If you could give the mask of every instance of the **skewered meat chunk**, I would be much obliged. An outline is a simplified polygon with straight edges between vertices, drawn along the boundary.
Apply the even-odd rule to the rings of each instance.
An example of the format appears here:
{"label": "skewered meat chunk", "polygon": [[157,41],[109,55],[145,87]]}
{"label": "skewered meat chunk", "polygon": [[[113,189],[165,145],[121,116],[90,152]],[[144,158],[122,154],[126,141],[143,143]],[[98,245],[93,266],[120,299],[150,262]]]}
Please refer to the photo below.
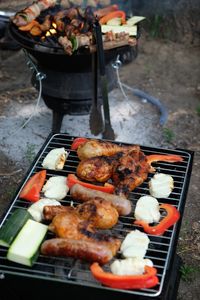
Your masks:
{"label": "skewered meat chunk", "polygon": [[89,261],[98,262],[101,264],[105,264],[109,262],[113,257],[113,253],[109,247],[103,244],[99,243],[95,241],[89,241],[77,240],[62,238],[55,238],[53,239],[47,240],[42,244],[41,249],[41,253],[45,255],[56,256],[63,256],[72,257],[77,259],[81,259]]}
{"label": "skewered meat chunk", "polygon": [[98,140],[95,140],[91,139],[82,144],[80,144],[77,150],[77,153],[80,160],[88,159],[88,158],[100,156],[111,156],[119,152],[126,152],[132,150],[136,151],[137,153],[140,149],[141,148],[137,145],[129,146],[122,146],[109,142],[102,141]]}
{"label": "skewered meat chunk", "polygon": [[70,189],[70,193],[73,199],[79,200],[83,202],[91,200],[97,197],[99,197],[111,203],[117,210],[120,216],[121,215],[126,215],[130,214],[132,208],[131,206],[131,202],[125,197],[107,193],[99,191],[84,187],[78,184],[74,184]]}
{"label": "skewered meat chunk", "polygon": [[19,27],[19,26],[23,26],[26,25],[37,18],[43,10],[45,10],[50,7],[55,6],[57,0],[41,0],[34,3],[30,6],[19,12],[14,16],[13,20],[12,20],[15,25]]}
{"label": "skewered meat chunk", "polygon": [[67,36],[62,37],[61,35],[58,39],[58,42],[63,46],[64,50],[68,55],[72,55],[73,53],[72,47],[73,49],[72,43],[67,37]]}
{"label": "skewered meat chunk", "polygon": [[77,206],[76,208],[72,207],[64,206],[56,206],[58,205],[52,206],[48,206],[48,205],[44,207],[43,212],[45,220],[52,220],[54,217],[60,213],[70,213],[77,212],[78,216],[80,219],[89,221],[92,225],[93,227],[103,229],[108,229],[112,227],[117,223],[119,215],[117,211],[112,205],[111,203],[107,201],[97,197],[92,200],[86,202]]}

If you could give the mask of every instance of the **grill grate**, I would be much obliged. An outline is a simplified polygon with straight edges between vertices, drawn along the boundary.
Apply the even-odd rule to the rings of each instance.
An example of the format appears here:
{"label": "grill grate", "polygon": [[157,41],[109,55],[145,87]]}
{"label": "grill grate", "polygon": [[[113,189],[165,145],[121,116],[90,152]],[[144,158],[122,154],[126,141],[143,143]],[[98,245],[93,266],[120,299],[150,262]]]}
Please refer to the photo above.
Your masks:
{"label": "grill grate", "polygon": [[[55,257],[47,257],[40,255],[35,265],[31,268],[10,262],[6,258],[7,249],[1,246],[0,251],[0,272],[4,274],[9,274],[47,280],[51,280],[70,284],[83,285],[88,287],[92,287],[100,289],[110,289],[104,287],[93,278],[89,270],[89,265],[90,264],[69,258]],[[168,203],[177,207],[182,215],[184,210],[185,203],[188,186],[191,173],[193,153],[185,150],[174,150],[154,148],[141,146],[141,150],[147,155],[152,154],[180,154],[185,160],[180,163],[173,163],[163,162],[153,163],[157,171],[169,174],[173,177],[175,187],[169,198],[163,200],[159,203]],[[159,284],[155,287],[150,289],[144,289],[136,291],[126,290],[122,293],[127,294],[154,297],[158,296],[162,293],[166,273],[169,268],[172,255],[176,246],[180,227],[180,220],[179,223],[167,230],[163,236],[158,236],[148,235],[151,241],[147,252],[146,257],[152,260],[158,271]],[[15,209],[20,207],[24,208],[28,208],[30,204],[25,201],[18,198],[19,192],[30,176],[42,169],[41,163],[49,151],[55,148],[64,147],[69,153],[64,169],[60,171],[47,170],[47,179],[52,176],[57,175],[61,175],[66,176],[70,173],[75,173],[79,160],[75,151],[71,151],[70,147],[74,137],[64,134],[56,134],[49,137],[38,154],[32,166],[26,176],[2,221],[2,225]],[[118,224],[112,229],[112,233],[123,239],[129,231],[137,228],[141,230],[138,226],[133,225],[133,218],[129,216],[119,218]],[[139,187],[132,192],[129,197],[135,207],[137,200],[143,195],[149,194],[147,184],[149,180],[153,175],[149,174],[148,179]],[[60,201],[63,205],[70,205],[71,199],[68,194],[65,199]],[[51,232],[48,237],[51,237]]]}

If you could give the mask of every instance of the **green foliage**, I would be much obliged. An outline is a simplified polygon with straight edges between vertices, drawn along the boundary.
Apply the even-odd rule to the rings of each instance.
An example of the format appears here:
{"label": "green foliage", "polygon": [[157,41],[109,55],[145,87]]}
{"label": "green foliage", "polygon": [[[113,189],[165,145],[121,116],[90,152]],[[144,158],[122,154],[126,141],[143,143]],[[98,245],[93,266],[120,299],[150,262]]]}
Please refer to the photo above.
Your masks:
{"label": "green foliage", "polygon": [[27,143],[27,148],[25,153],[25,157],[28,162],[28,163],[32,163],[33,160],[36,154],[35,153],[35,145],[33,144]]}
{"label": "green foliage", "polygon": [[200,105],[199,105],[196,107],[196,111],[199,116],[200,116]]}
{"label": "green foliage", "polygon": [[200,267],[196,267],[188,265],[185,265],[185,264],[180,268],[181,276],[182,280],[186,282],[191,282],[193,277],[198,271],[199,274],[200,270]]}
{"label": "green foliage", "polygon": [[161,25],[163,21],[163,17],[159,15],[155,15],[150,21],[149,32],[150,32],[150,36],[154,38],[156,38],[160,36],[161,26]]}
{"label": "green foliage", "polygon": [[163,129],[163,133],[165,141],[169,143],[172,142],[175,136],[175,135],[172,129],[166,127],[164,128]]}

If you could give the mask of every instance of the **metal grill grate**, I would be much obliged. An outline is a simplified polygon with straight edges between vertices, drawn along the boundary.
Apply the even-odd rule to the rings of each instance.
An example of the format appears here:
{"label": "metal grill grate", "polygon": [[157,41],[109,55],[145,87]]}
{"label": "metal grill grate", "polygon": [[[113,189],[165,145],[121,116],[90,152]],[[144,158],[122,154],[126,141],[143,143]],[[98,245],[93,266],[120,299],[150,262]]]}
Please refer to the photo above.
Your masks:
{"label": "metal grill grate", "polygon": [[[47,280],[51,280],[90,287],[94,287],[100,289],[110,289],[103,286],[93,278],[89,270],[89,264],[85,262],[69,258],[47,257],[40,255],[34,266],[30,268],[10,262],[6,258],[7,249],[0,247],[0,272],[4,274],[9,274]],[[173,178],[175,187],[169,198],[165,199],[161,199],[161,203],[165,202],[176,206],[183,215],[188,186],[191,173],[192,163],[192,152],[184,150],[174,150],[145,147],[141,146],[141,150],[146,154],[180,154],[185,160],[180,163],[175,163],[161,162],[153,164],[158,172],[162,172],[166,174],[170,174]],[[156,297],[161,294],[166,274],[170,264],[171,257],[177,244],[177,240],[180,227],[180,220],[179,223],[167,230],[163,236],[158,236],[148,235],[151,241],[147,252],[146,257],[152,260],[158,271],[159,284],[155,287],[150,289],[144,289],[136,291],[127,290],[122,293],[141,296]],[[41,163],[49,151],[55,148],[64,147],[69,153],[64,169],[60,171],[47,170],[47,179],[52,176],[59,175],[67,176],[70,173],[75,173],[79,160],[75,151],[71,151],[70,147],[74,137],[64,134],[56,134],[49,137],[38,154],[32,166],[24,180],[17,194],[2,221],[2,225],[9,216],[18,207],[27,208],[31,204],[18,198],[19,192],[30,176],[42,169]],[[125,217],[120,217],[117,225],[112,229],[112,233],[123,239],[130,230],[137,229],[141,229],[133,224],[133,217],[127,216]],[[148,178],[141,186],[137,188],[131,193],[129,198],[135,207],[137,200],[143,195],[149,194],[147,181],[154,175],[149,174]],[[60,202],[66,206],[71,203],[71,199],[68,194],[65,199]],[[48,239],[51,235],[49,232]]]}

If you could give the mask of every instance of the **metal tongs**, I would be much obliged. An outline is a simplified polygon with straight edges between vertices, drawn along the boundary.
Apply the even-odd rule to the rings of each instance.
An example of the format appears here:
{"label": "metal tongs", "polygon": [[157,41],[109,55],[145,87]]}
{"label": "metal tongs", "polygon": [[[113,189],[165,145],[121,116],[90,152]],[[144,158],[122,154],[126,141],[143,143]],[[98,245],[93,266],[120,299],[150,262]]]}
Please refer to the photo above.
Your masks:
{"label": "metal tongs", "polygon": [[104,129],[102,135],[104,139],[114,140],[115,136],[114,131],[111,125],[110,116],[109,102],[108,98],[108,94],[107,79],[105,70],[105,61],[103,45],[101,27],[99,23],[97,17],[94,24],[94,28],[96,40],[96,48],[97,53],[98,63],[100,74],[100,79],[102,98],[103,102],[104,122]]}

